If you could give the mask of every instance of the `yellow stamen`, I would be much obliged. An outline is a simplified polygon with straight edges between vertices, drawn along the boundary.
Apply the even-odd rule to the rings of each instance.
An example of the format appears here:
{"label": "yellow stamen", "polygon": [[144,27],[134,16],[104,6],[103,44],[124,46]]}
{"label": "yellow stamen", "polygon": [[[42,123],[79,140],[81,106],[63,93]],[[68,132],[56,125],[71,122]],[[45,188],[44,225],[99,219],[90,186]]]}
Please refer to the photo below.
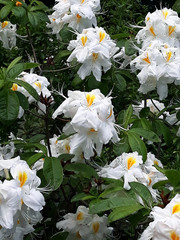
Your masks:
{"label": "yellow stamen", "polygon": [[14,91],[17,91],[18,87],[18,85],[14,83],[13,84],[13,85],[11,89]]}
{"label": "yellow stamen", "polygon": [[170,51],[166,53],[166,61],[169,62],[170,58],[171,60],[172,52]]}
{"label": "yellow stamen", "polygon": [[159,165],[158,161],[156,160],[154,160],[154,165]]}
{"label": "yellow stamen", "polygon": [[19,172],[18,178],[20,182],[20,187],[24,187],[23,186],[25,183],[27,179],[27,173],[25,172]]}
{"label": "yellow stamen", "polygon": [[55,144],[59,143],[58,142],[58,140],[56,140]]}
{"label": "yellow stamen", "polygon": [[92,226],[93,228],[94,233],[97,233],[99,230],[100,225],[99,222],[94,222]]}
{"label": "yellow stamen", "polygon": [[92,53],[93,61],[96,61],[98,58],[98,53]]}
{"label": "yellow stamen", "polygon": [[52,19],[55,23],[56,19],[55,18]]}
{"label": "yellow stamen", "polygon": [[175,30],[176,26],[172,27],[174,26],[169,26],[168,31],[169,29],[169,37]]}
{"label": "yellow stamen", "polygon": [[152,34],[154,36],[156,36],[155,32],[154,34],[154,29],[152,25],[149,30]]}
{"label": "yellow stamen", "polygon": [[148,16],[146,20],[149,21],[150,19]]}
{"label": "yellow stamen", "polygon": [[99,35],[99,42],[103,41],[103,39],[104,39],[106,35],[105,32],[101,32],[100,30]]}
{"label": "yellow stamen", "polygon": [[78,14],[76,14],[77,20],[77,21],[81,21],[80,20],[82,17]]}
{"label": "yellow stamen", "polygon": [[142,59],[149,64],[151,64],[148,54],[147,52],[147,57],[145,58]]}
{"label": "yellow stamen", "polygon": [[84,217],[84,213],[83,212],[79,212],[76,217],[77,220],[79,221],[83,219]]}
{"label": "yellow stamen", "polygon": [[164,19],[166,19],[168,15],[168,10],[164,10],[162,11]]}
{"label": "yellow stamen", "polygon": [[81,39],[83,46],[85,46],[87,40],[87,36],[82,36]]}
{"label": "yellow stamen", "polygon": [[42,86],[40,82],[34,82],[34,83],[37,87],[41,89],[41,85]]}
{"label": "yellow stamen", "polygon": [[110,113],[107,118],[107,119],[111,117],[112,115],[112,108],[110,109]]}
{"label": "yellow stamen", "polygon": [[8,25],[8,21],[5,21],[1,23],[2,28],[4,28]]}
{"label": "yellow stamen", "polygon": [[16,1],[16,6],[19,6],[17,7],[22,6],[22,3],[18,1]]}
{"label": "yellow stamen", "polygon": [[177,232],[172,231],[174,232],[171,232],[170,236],[172,240],[180,240],[180,237],[175,233]]}
{"label": "yellow stamen", "polygon": [[70,148],[69,144],[66,144],[65,147],[68,153],[70,152]]}
{"label": "yellow stamen", "polygon": [[92,132],[96,132],[97,131],[93,128],[92,128],[88,131]]}
{"label": "yellow stamen", "polygon": [[94,94],[88,93],[86,96],[87,104],[88,102],[88,107],[90,107],[93,103],[96,97]]}
{"label": "yellow stamen", "polygon": [[20,220],[18,218],[17,223],[18,224],[20,224]]}
{"label": "yellow stamen", "polygon": [[172,211],[173,214],[180,212],[180,203],[178,203],[174,205]]}
{"label": "yellow stamen", "polygon": [[127,161],[127,164],[128,170],[136,163],[136,159],[133,157],[129,157]]}

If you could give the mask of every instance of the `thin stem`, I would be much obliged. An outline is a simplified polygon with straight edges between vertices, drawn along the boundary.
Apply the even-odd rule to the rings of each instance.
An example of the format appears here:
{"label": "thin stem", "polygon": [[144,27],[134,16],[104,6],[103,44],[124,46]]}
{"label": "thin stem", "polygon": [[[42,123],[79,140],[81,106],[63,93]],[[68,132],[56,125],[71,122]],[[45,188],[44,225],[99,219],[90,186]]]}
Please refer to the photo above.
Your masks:
{"label": "thin stem", "polygon": [[49,108],[50,107],[46,106],[46,114],[44,120],[45,121],[46,133],[47,144],[48,146],[49,156],[52,157],[51,148],[50,147],[50,143],[49,139],[50,139],[49,129],[48,125],[49,127],[49,119],[48,118]]}
{"label": "thin stem", "polygon": [[64,68],[52,70],[42,70],[42,72],[58,72],[62,71],[76,67],[76,66],[80,64],[77,64],[73,66],[69,66]]}

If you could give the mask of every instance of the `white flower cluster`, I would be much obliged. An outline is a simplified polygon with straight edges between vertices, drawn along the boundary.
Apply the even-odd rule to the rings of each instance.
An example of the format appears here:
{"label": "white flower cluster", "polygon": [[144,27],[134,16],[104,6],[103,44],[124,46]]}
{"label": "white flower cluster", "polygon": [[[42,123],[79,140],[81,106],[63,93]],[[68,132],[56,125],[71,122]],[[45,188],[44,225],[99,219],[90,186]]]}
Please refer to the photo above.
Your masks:
{"label": "white flower cluster", "polygon": [[91,73],[92,72],[97,81],[101,81],[102,72],[102,68],[104,73],[108,71],[111,67],[112,64],[110,60],[113,55],[117,52],[119,48],[115,46],[117,45],[116,44],[105,31],[103,28],[95,27],[96,28],[92,28],[84,29],[82,33],[81,34],[77,34],[77,39],[75,40],[71,40],[68,47],[68,50],[74,50],[66,61],[71,62],[75,57],[77,61],[83,65],[79,68],[78,73],[81,79],[85,79],[85,77],[90,75]]}
{"label": "white flower cluster", "polygon": [[81,33],[84,28],[88,28],[97,25],[96,16],[95,18],[95,13],[100,10],[100,0],[56,0],[57,4],[53,7],[53,10],[55,10],[52,15],[49,15],[49,19],[51,23],[46,25],[48,28],[52,28],[53,34],[58,34],[65,24],[68,24],[68,28],[69,27]]}
{"label": "white flower cluster", "polygon": [[[37,91],[38,95],[41,95],[42,93],[42,96],[47,98],[51,96],[51,94],[47,87],[50,85],[46,77],[40,76],[36,74],[24,72],[23,71],[17,79],[28,83],[29,84]],[[18,91],[28,98],[28,101],[31,105],[31,103],[36,101],[33,97],[33,96],[29,94],[25,88],[20,86],[15,83],[14,83],[11,89],[14,91]],[[38,106],[40,110],[39,113],[42,114],[42,112],[45,112],[45,108],[46,108],[44,104],[40,102],[38,102]],[[23,116],[24,112],[24,111],[21,106],[19,110],[19,118]]]}
{"label": "white flower cluster", "polygon": [[7,49],[11,49],[12,47],[16,46],[16,25],[12,24],[8,21],[3,21],[5,22],[0,22],[0,41],[2,41],[3,45],[3,47]]}
{"label": "white flower cluster", "polygon": [[[4,240],[8,239],[17,240],[22,240],[24,235],[34,231],[33,225],[34,225],[42,220],[42,217],[40,212],[45,204],[44,198],[42,194],[38,188],[41,182],[40,178],[36,176],[36,171],[30,169],[26,161],[20,160],[20,157],[12,158],[13,159],[7,158],[12,156],[14,150],[12,145],[12,151],[9,153],[4,153],[8,150],[6,146],[1,148],[1,152],[5,154],[1,154],[0,165],[0,175],[6,177],[6,180],[0,182],[0,239]],[[9,181],[11,173],[12,179]],[[9,144],[8,149],[11,147]]]}
{"label": "white flower cluster", "polygon": [[180,23],[180,19],[175,11],[165,8],[161,10],[157,10],[151,14],[149,12],[146,17],[146,26],[142,28],[139,32],[136,37],[138,43],[142,42],[142,49],[139,49],[139,56],[134,59],[130,64],[133,70],[141,70],[137,76],[141,85],[138,91],[144,94],[157,88],[157,92],[160,100],[166,98],[168,94],[168,88],[167,84],[173,83],[176,85],[180,85]]}
{"label": "white flower cluster", "polygon": [[157,201],[158,193],[159,192],[153,189],[152,190],[152,185],[161,180],[165,180],[167,178],[155,168],[154,165],[159,165],[157,166],[163,167],[161,162],[157,159],[156,158],[154,154],[150,153],[147,154],[147,159],[145,163],[143,165],[142,157],[136,152],[132,152],[134,153],[124,153],[120,156],[113,160],[110,164],[103,167],[99,172],[99,176],[107,178],[120,179],[123,177],[124,181],[124,189],[128,190],[131,188],[129,183],[134,181],[139,182],[147,186],[151,193],[154,200],[155,201]]}
{"label": "white flower cluster", "polygon": [[75,154],[75,156],[79,156],[83,154],[85,159],[90,159],[94,154],[94,150],[99,156],[102,150],[103,144],[107,144],[110,140],[114,143],[119,141],[118,135],[115,129],[113,107],[111,102],[111,98],[102,94],[99,89],[95,89],[90,92],[72,91],[68,91],[68,97],[58,108],[53,114],[53,118],[55,118],[59,115],[64,114],[64,118],[69,118],[72,120],[66,124],[63,130],[66,135],[73,134],[69,140],[69,145],[68,149],[70,154]]}
{"label": "white flower cluster", "polygon": [[69,233],[67,240],[77,239],[88,240],[106,240],[108,236],[112,233],[113,228],[109,227],[107,227],[108,221],[106,216],[99,217],[97,214],[90,214],[88,213],[89,209],[84,206],[79,206],[75,214],[69,213],[64,216],[64,220],[61,221],[57,223],[56,227],[59,229],[63,229],[65,231]]}
{"label": "white flower cluster", "polygon": [[155,206],[152,210],[150,214],[154,221],[150,223],[148,227],[145,230],[139,239],[140,240],[151,240],[149,239],[156,240],[160,240],[164,239],[169,240],[179,240],[180,238],[180,227],[179,229],[180,223],[180,196],[178,193],[170,202],[170,203],[166,205],[166,207],[162,209],[162,208]]}

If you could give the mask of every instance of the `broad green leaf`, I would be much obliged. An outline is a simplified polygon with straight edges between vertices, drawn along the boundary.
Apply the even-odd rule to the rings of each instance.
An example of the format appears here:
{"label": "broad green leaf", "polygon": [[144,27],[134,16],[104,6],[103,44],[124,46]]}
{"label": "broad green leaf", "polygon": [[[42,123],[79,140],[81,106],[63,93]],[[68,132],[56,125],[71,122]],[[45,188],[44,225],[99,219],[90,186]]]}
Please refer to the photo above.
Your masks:
{"label": "broad green leaf", "polygon": [[123,190],[123,182],[120,184],[115,184],[115,185],[108,188],[103,191],[99,196],[99,198],[107,198],[109,195],[109,198],[111,194],[119,191]]}
{"label": "broad green leaf", "polygon": [[72,81],[72,83],[71,83],[73,87],[75,87],[83,82],[83,81],[78,75],[77,73]]}
{"label": "broad green leaf", "polygon": [[37,161],[40,159],[45,157],[43,153],[35,153],[34,155],[28,158],[27,162],[29,166],[31,166]]}
{"label": "broad green leaf", "polygon": [[172,144],[172,137],[171,133],[169,129],[162,121],[163,120],[155,120],[153,122],[152,121],[153,131],[157,133],[160,136],[164,135],[163,136],[165,141],[168,146]]}
{"label": "broad green leaf", "polygon": [[62,154],[57,157],[62,161],[66,161],[70,160],[75,156],[72,154],[67,154],[69,153],[65,154]]}
{"label": "broad green leaf", "polygon": [[152,186],[153,189],[157,189],[163,187],[170,182],[167,180],[162,180],[164,181],[160,181],[156,183]]}
{"label": "broad green leaf", "polygon": [[121,138],[120,142],[117,143],[113,145],[113,149],[114,153],[118,156],[122,154],[124,152],[129,152],[130,148],[128,140],[128,138],[129,137],[125,136]]}
{"label": "broad green leaf", "polygon": [[95,199],[96,197],[90,194],[82,193],[80,193],[76,195],[71,199],[71,202],[76,202],[77,201],[84,200]]}
{"label": "broad green leaf", "polygon": [[33,97],[38,101],[39,101],[39,96],[37,92],[30,84],[26,82],[21,80],[15,80],[17,79],[13,80],[15,79],[11,80],[8,81],[12,81],[10,82],[15,83],[25,88],[29,94]]}
{"label": "broad green leaf", "polygon": [[66,240],[68,235],[68,233],[66,232],[61,232],[54,234],[51,238],[50,240]]}
{"label": "broad green leaf", "polygon": [[134,203],[132,203],[128,204],[128,202],[120,207],[116,208],[112,211],[108,217],[109,222],[112,222],[117,220],[128,216],[129,215],[134,213],[143,208],[143,206],[138,203],[134,201]]}
{"label": "broad green leaf", "polygon": [[40,65],[36,63],[19,63],[17,64],[10,69],[7,74],[7,77],[11,79],[18,77],[18,75],[24,71],[25,70],[26,70],[37,67],[38,66]]}
{"label": "broad green leaf", "polygon": [[37,6],[36,4],[36,6],[32,6],[29,11],[45,10],[44,11],[48,10],[48,8],[44,3],[40,1],[36,1]]}
{"label": "broad green leaf", "polygon": [[150,108],[149,107],[146,107],[142,108],[139,114],[140,118],[144,118],[148,117],[148,116],[150,112]]}
{"label": "broad green leaf", "polygon": [[13,2],[10,0],[0,0],[0,3],[6,5],[11,4]]}
{"label": "broad green leaf", "polygon": [[24,109],[27,110],[29,108],[29,104],[28,99],[24,96],[25,95],[20,92],[16,91],[15,92],[18,97],[20,106]]}
{"label": "broad green leaf", "polygon": [[176,0],[176,1],[172,7],[173,10],[179,13],[180,13],[180,1],[178,0]]}
{"label": "broad green leaf", "polygon": [[26,143],[26,146],[25,144],[24,148],[29,149],[33,148],[37,148],[42,151],[46,156],[47,154],[47,150],[46,146],[42,145],[44,144],[36,143]]}
{"label": "broad green leaf", "polygon": [[34,13],[34,14],[38,20],[38,21],[43,22],[44,22],[48,23],[46,22],[50,23],[50,21],[47,14],[45,12],[41,11],[37,11],[35,12],[31,12]]}
{"label": "broad green leaf", "polygon": [[18,115],[19,111],[19,101],[17,95],[12,90],[8,89],[5,89],[0,91],[0,121],[4,122],[5,121],[11,121],[16,119]]}
{"label": "broad green leaf", "polygon": [[76,133],[74,133],[67,135],[63,133],[62,133],[60,137],[59,136],[57,140],[63,140],[75,134]]}
{"label": "broad green leaf", "polygon": [[22,59],[21,55],[20,57],[15,58],[9,65],[6,72],[7,74],[13,66],[14,68],[14,64],[15,65]]}
{"label": "broad green leaf", "polygon": [[125,54],[129,56],[134,55],[132,54],[136,53],[136,49],[134,48],[133,47],[133,41],[131,40],[127,40],[125,44]]}
{"label": "broad green leaf", "polygon": [[21,18],[22,17],[26,14],[26,10],[22,7],[18,7],[14,6],[12,9],[12,12],[16,17]]}
{"label": "broad green leaf", "polygon": [[115,85],[120,91],[124,91],[126,88],[126,81],[123,76],[119,73],[115,73],[115,78],[114,83],[115,81]]}
{"label": "broad green leaf", "polygon": [[39,23],[39,21],[38,16],[34,13],[36,12],[28,12],[28,18],[30,23],[33,27],[37,27]]}
{"label": "broad green leaf", "polygon": [[0,79],[0,89],[3,88],[5,82],[4,79]]}
{"label": "broad green leaf", "polygon": [[133,113],[133,109],[131,104],[125,112],[124,117],[124,121],[123,119],[124,124],[123,124],[125,129],[126,127],[127,129],[130,120]]}
{"label": "broad green leaf", "polygon": [[130,185],[133,191],[135,191],[135,193],[139,195],[143,200],[145,204],[149,207],[151,207],[153,202],[152,196],[148,188],[144,185],[138,182],[131,182]]}
{"label": "broad green leaf", "polygon": [[143,161],[145,161],[147,157],[147,151],[146,147],[144,143],[139,136],[140,135],[138,135],[135,133],[129,132],[129,131],[127,132],[128,136],[129,144],[133,152],[136,151],[141,155],[143,156]]}
{"label": "broad green leaf", "polygon": [[60,160],[59,158],[51,157],[46,157],[45,160],[43,170],[44,176],[46,180],[53,188],[55,190],[59,188],[63,180],[63,170],[61,165]]}
{"label": "broad green leaf", "polygon": [[14,4],[13,2],[8,2],[8,4],[1,8],[0,13],[0,19],[2,19],[6,18],[11,11]]}
{"label": "broad green leaf", "polygon": [[140,121],[143,128],[143,129],[152,130],[152,126],[151,122],[144,118],[141,118]]}
{"label": "broad green leaf", "polygon": [[66,169],[64,170],[73,171],[77,173],[81,173],[85,178],[98,177],[98,175],[96,171],[91,166],[81,163],[72,163],[68,165],[64,168]]}
{"label": "broad green leaf", "polygon": [[173,186],[175,187],[180,186],[180,172],[178,170],[172,169],[167,169],[169,170],[165,170],[165,174],[169,181],[172,185]]}
{"label": "broad green leaf", "polygon": [[144,129],[142,128],[131,128],[128,132],[134,133],[140,135],[138,136],[142,136],[142,137],[147,139],[153,142],[159,142],[161,141],[157,134],[156,135],[153,131]]}
{"label": "broad green leaf", "polygon": [[92,214],[99,213],[112,209],[119,207],[124,208],[126,206],[132,206],[137,203],[136,199],[133,199],[129,197],[115,197],[104,200],[100,200],[96,202],[91,202],[90,204],[90,208],[89,212]]}
{"label": "broad green leaf", "polygon": [[72,53],[70,51],[66,50],[60,50],[58,54],[54,57],[54,61],[58,61],[59,63],[59,60],[63,59],[61,58],[66,58]]}
{"label": "broad green leaf", "polygon": [[118,33],[120,34],[111,35],[111,38],[117,40],[124,38],[125,38],[129,37],[129,33]]}

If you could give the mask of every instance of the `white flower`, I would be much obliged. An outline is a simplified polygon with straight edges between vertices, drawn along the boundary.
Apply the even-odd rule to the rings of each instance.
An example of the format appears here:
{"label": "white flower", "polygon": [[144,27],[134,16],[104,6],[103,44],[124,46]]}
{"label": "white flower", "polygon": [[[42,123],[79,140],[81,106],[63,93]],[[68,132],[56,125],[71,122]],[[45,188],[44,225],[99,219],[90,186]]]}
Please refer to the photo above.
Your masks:
{"label": "white flower", "polygon": [[3,47],[9,49],[10,49],[15,46],[16,46],[16,25],[12,24],[8,21],[3,21],[5,22],[0,23],[0,41],[4,42],[3,43]]}

